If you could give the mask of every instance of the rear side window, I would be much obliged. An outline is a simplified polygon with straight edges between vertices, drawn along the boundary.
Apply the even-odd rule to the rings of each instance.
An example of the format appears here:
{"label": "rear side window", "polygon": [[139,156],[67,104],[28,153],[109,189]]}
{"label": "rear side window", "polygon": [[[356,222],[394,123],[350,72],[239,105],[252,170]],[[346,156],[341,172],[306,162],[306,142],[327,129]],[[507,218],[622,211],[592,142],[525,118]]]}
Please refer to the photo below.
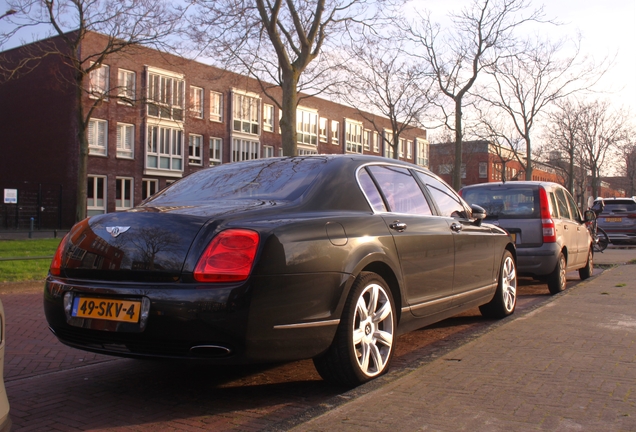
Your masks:
{"label": "rear side window", "polygon": [[371,166],[367,168],[376,181],[389,207],[389,211],[399,213],[418,215],[431,215],[432,213],[422,191],[416,181],[407,169],[397,167],[379,166]]}
{"label": "rear side window", "polygon": [[429,192],[435,201],[442,216],[449,217],[466,217],[465,213],[465,209],[460,200],[452,189],[437,179],[433,177],[420,172],[416,172],[421,181],[425,183]]}
{"label": "rear side window", "polygon": [[462,196],[469,204],[476,204],[484,208],[487,214],[487,219],[527,219],[540,217],[539,192],[537,187],[527,186],[513,186],[468,188],[463,191]]}
{"label": "rear side window", "polygon": [[373,210],[377,212],[385,212],[387,211],[386,207],[378,190],[375,184],[371,178],[369,174],[365,169],[360,169],[358,176],[361,187],[363,191],[367,197]]}

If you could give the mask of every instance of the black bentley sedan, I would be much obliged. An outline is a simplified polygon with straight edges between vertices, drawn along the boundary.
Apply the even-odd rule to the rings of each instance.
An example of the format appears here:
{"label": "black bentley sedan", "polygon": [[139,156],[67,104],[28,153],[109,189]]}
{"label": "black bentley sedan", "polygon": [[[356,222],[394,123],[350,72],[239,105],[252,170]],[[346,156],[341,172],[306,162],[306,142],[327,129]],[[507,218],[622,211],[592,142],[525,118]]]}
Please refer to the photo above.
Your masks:
{"label": "black bentley sedan", "polygon": [[451,188],[430,172],[417,166],[389,159],[357,155],[319,156],[262,159],[216,166],[187,176],[129,211],[91,217],[75,225],[61,243],[53,259],[44,292],[44,310],[51,329],[62,343],[84,350],[127,357],[197,359],[221,364],[283,361],[311,358],[323,379],[353,387],[387,371],[395,348],[396,336],[479,306],[483,315],[497,319],[513,313],[516,303],[516,251],[508,234],[500,228],[482,222],[485,212],[478,206],[469,207]]}

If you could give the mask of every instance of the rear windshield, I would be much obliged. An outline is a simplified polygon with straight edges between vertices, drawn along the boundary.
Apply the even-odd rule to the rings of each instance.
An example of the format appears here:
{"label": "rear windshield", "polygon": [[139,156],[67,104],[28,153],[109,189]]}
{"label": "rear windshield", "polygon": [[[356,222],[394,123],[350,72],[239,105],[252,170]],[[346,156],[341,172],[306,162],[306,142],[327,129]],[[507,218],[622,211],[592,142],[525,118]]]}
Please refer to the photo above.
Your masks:
{"label": "rear windshield", "polygon": [[280,201],[293,200],[299,197],[307,188],[326,164],[326,159],[318,157],[304,158],[266,159],[255,161],[224,164],[194,173],[172,185],[168,188],[146,201],[143,205],[152,206],[164,206],[170,204],[186,205],[204,203],[220,199],[225,200],[248,199]]}
{"label": "rear windshield", "polygon": [[524,187],[505,188],[499,187],[497,188],[471,188],[463,190],[462,197],[470,204],[476,204],[484,208],[487,214],[487,219],[516,219],[539,218],[540,214],[539,197],[538,188]]}
{"label": "rear windshield", "polygon": [[604,213],[611,213],[632,212],[636,212],[636,205],[633,201],[613,202],[609,202],[605,201]]}

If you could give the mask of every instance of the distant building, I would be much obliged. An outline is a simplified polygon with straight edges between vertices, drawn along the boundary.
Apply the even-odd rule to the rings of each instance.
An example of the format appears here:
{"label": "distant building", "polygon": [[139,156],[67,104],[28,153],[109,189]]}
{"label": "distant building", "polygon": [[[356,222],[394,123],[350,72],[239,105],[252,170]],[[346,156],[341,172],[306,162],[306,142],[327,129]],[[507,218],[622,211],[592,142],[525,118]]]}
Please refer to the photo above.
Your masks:
{"label": "distant building", "polygon": [[[93,112],[88,132],[89,144],[87,210],[89,215],[128,209],[175,181],[193,172],[213,165],[282,155],[279,125],[280,111],[263,93],[256,80],[197,62],[144,47],[137,47],[132,53],[113,55],[86,79],[85,107],[91,103],[89,88],[93,95],[116,90],[118,97],[105,99]],[[4,203],[0,215],[0,229],[27,228],[32,217],[37,228],[45,229],[68,227],[74,222],[78,172],[77,108],[75,102],[75,89],[69,80],[71,71],[59,56],[48,56],[33,71],[1,85],[0,146],[0,189],[17,194],[18,204]],[[390,149],[384,146],[383,136],[390,137],[389,119],[375,121],[384,128],[377,131],[353,108],[315,97],[302,98],[297,110],[297,138],[299,155],[345,153],[391,156]],[[414,128],[402,133],[399,151],[400,159],[428,167],[428,144],[426,130]],[[98,52],[106,37],[102,35],[90,32],[79,49]],[[28,56],[28,49],[43,43],[56,43],[56,37],[8,51],[3,54],[15,59]]]}

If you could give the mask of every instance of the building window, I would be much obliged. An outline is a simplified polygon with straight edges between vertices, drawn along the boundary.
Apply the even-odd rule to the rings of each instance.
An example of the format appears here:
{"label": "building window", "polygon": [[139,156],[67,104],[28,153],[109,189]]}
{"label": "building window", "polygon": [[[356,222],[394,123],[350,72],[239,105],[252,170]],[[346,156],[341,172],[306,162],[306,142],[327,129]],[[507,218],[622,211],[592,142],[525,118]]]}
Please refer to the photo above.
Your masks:
{"label": "building window", "polygon": [[143,179],[142,182],[142,200],[144,200],[154,195],[158,190],[158,180],[154,179]]}
{"label": "building window", "polygon": [[109,90],[109,65],[101,65],[89,73],[89,89],[90,97],[96,99],[104,98],[107,99],[107,95]]}
{"label": "building window", "polygon": [[384,153],[385,157],[393,159],[394,157],[394,149],[392,145],[393,143],[393,135],[392,133],[385,130],[384,133]]}
{"label": "building window", "polygon": [[363,133],[363,146],[364,150],[369,151],[370,149],[370,144],[372,137],[371,131],[366,129],[365,129]]}
{"label": "building window", "polygon": [[319,117],[319,138],[320,142],[327,142],[327,119],[323,117]]}
{"label": "building window", "polygon": [[339,145],[339,122],[332,119],[331,124],[331,140],[332,144],[337,145]]}
{"label": "building window", "polygon": [[106,213],[106,176],[95,176],[89,175],[87,178],[88,181],[87,186],[87,216],[92,216]]}
{"label": "building window", "polygon": [[258,141],[247,140],[241,139],[233,139],[232,144],[232,162],[235,162],[247,160],[258,159],[259,157],[259,151],[260,145]]}
{"label": "building window", "polygon": [[274,128],[274,106],[268,104],[264,104],[263,109],[263,131],[273,132]]}
{"label": "building window", "polygon": [[183,149],[183,132],[179,129],[160,126],[149,125],[147,137],[147,157],[146,162],[147,168],[181,172],[183,168]]}
{"label": "building window", "polygon": [[218,122],[222,122],[223,120],[222,111],[223,113],[223,95],[217,92],[211,91],[210,94],[210,120]]}
{"label": "building window", "polygon": [[363,153],[362,133],[363,129],[361,123],[346,119],[345,124],[345,136],[346,152],[357,153]]}
{"label": "building window", "polygon": [[118,74],[118,103],[133,105],[135,98],[135,72],[130,71],[122,69],[119,69]]}
{"label": "building window", "polygon": [[210,166],[215,165],[222,163],[222,138],[210,138],[209,143],[209,162]]}
{"label": "building window", "polygon": [[265,158],[269,158],[274,157],[274,148],[271,146],[263,146],[263,157]]}
{"label": "building window", "polygon": [[382,138],[375,130],[373,133],[373,152],[378,153],[380,152]]}
{"label": "building window", "polygon": [[189,164],[194,165],[202,165],[202,160],[201,156],[202,148],[202,142],[203,138],[201,135],[189,134]]}
{"label": "building window", "polygon": [[255,135],[259,135],[260,113],[259,114],[260,99],[243,94],[238,93],[234,93],[233,98],[233,130],[236,131]]}
{"label": "building window", "polygon": [[411,141],[406,141],[406,147],[407,159],[412,159],[413,155],[413,142]]}
{"label": "building window", "polygon": [[105,120],[91,119],[89,121],[87,135],[89,150],[89,155],[107,155],[107,134],[108,122]]}
{"label": "building window", "polygon": [[297,109],[296,115],[297,117],[297,143],[317,146],[318,126],[318,116],[316,112],[309,111],[305,109]]}
{"label": "building window", "polygon": [[164,75],[154,72],[148,72],[148,115],[152,117],[157,117],[163,119],[169,119],[177,121],[184,121],[183,115],[185,102],[185,82],[180,76],[174,75],[175,76]]}
{"label": "building window", "polygon": [[117,157],[122,158],[126,158],[130,159],[134,158],[134,125],[129,124],[117,123]]}
{"label": "building window", "polygon": [[122,178],[116,177],[116,210],[125,210],[133,207],[133,178]]}
{"label": "building window", "polygon": [[198,87],[190,86],[190,110],[193,117],[198,118],[203,118],[203,89]]}
{"label": "building window", "polygon": [[415,140],[416,150],[416,164],[425,167],[429,167],[429,148],[428,141],[424,139],[418,138]]}
{"label": "building window", "polygon": [[479,162],[479,178],[487,178],[487,162]]}
{"label": "building window", "polygon": [[399,156],[400,158],[404,158],[405,154],[405,148],[406,140],[403,138],[399,138],[398,141],[398,148]]}
{"label": "building window", "polygon": [[298,156],[315,155],[319,154],[318,153],[316,149],[306,149],[298,148],[297,151]]}

